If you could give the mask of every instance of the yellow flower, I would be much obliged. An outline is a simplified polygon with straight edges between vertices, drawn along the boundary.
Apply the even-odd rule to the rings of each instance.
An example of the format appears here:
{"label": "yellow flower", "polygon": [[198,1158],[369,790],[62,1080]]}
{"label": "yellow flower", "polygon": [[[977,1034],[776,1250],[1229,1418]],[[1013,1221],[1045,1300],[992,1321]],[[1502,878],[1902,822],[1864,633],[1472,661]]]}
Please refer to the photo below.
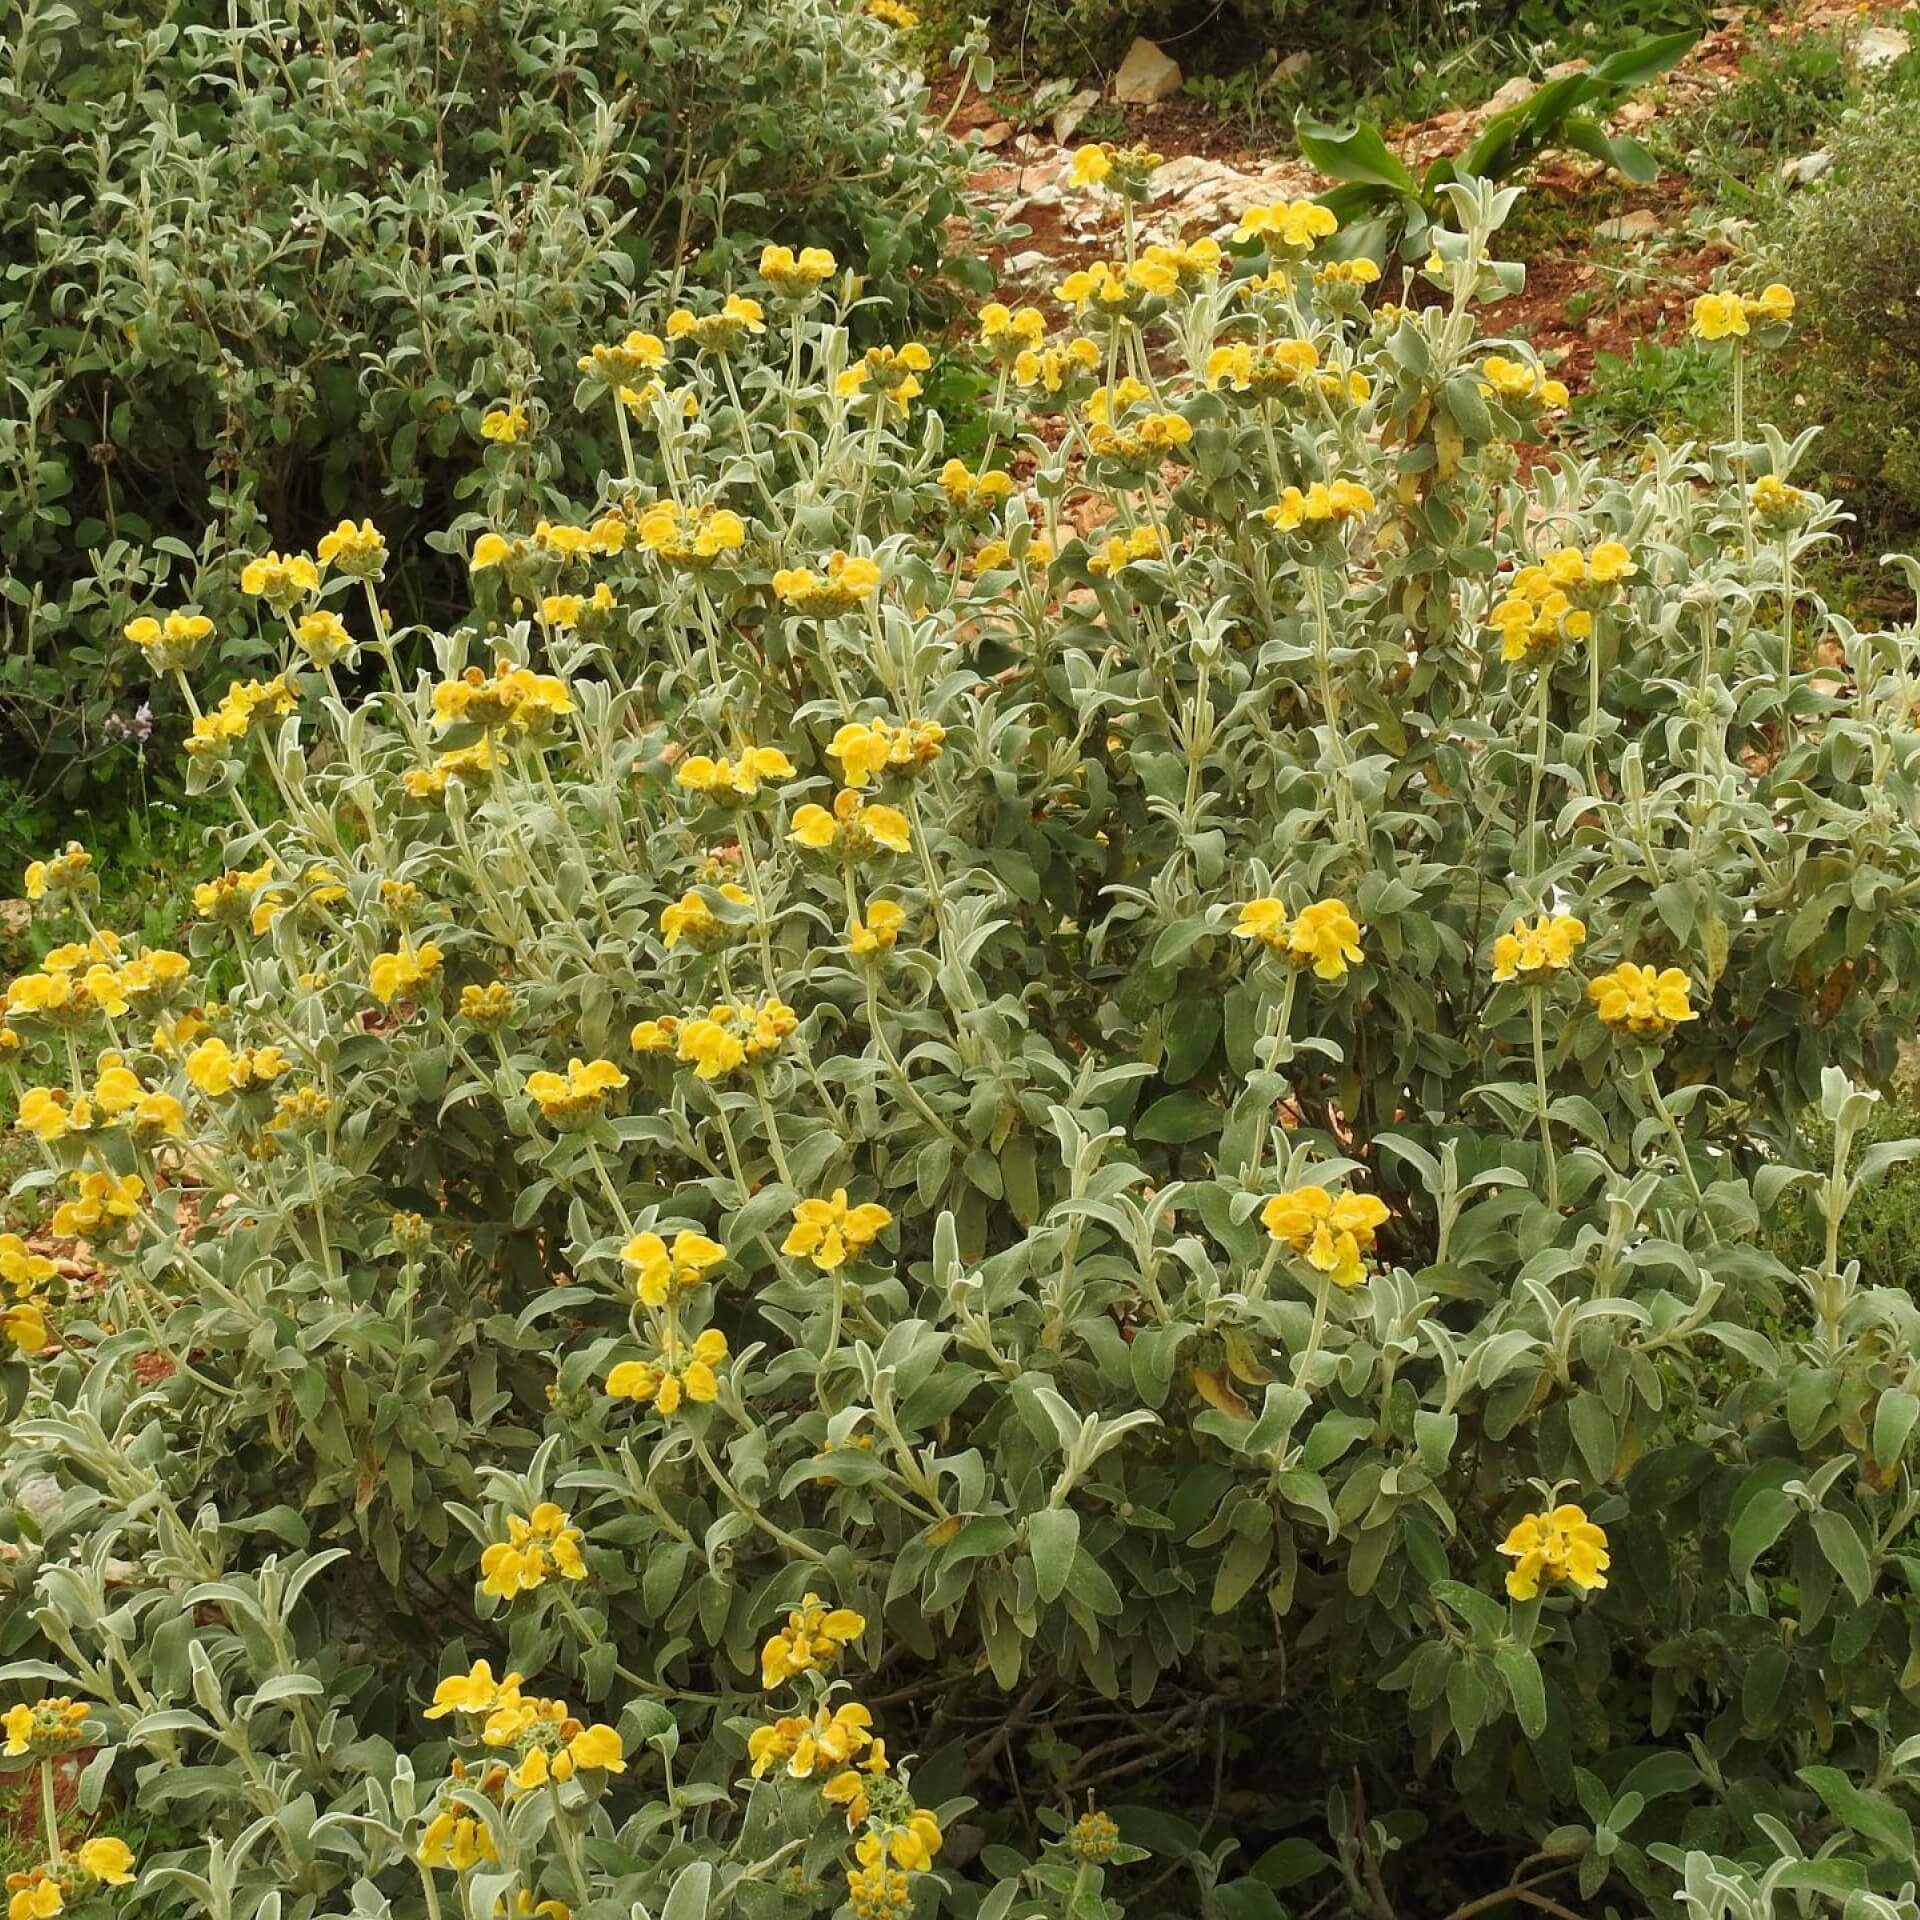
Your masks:
{"label": "yellow flower", "polygon": [[847,931],[848,950],[858,957],[872,957],[892,949],[907,920],[905,910],[896,902],[881,897],[869,900],[864,919],[857,913],[850,915]]}
{"label": "yellow flower", "polygon": [[480,426],[481,437],[491,442],[507,445],[515,444],[525,436],[529,426],[529,418],[525,407],[516,402],[506,406],[491,408],[483,415]]}
{"label": "yellow flower", "polygon": [[84,1744],[84,1731],[91,1709],[87,1703],[75,1701],[66,1696],[54,1696],[8,1708],[0,1719],[0,1728],[5,1734],[4,1752],[9,1757],[67,1751]]}
{"label": "yellow flower", "polygon": [[213,622],[204,616],[172,612],[159,619],[149,616],[137,617],[123,628],[124,637],[142,652],[157,673],[183,672],[192,662],[201,645],[214,631]]}
{"label": "yellow flower", "polygon": [[304,555],[294,554],[283,557],[275,550],[263,556],[254,558],[243,568],[240,584],[243,592],[251,596],[265,598],[276,612],[285,613],[297,600],[318,593],[320,582],[319,570],[313,560]]}
{"label": "yellow flower", "polygon": [[700,571],[742,549],[747,541],[747,527],[743,519],[733,510],[704,504],[690,512],[671,500],[662,500],[647,508],[641,516],[636,531],[640,544],[663,562],[685,570]]}
{"label": "yellow flower", "polygon": [[314,609],[302,615],[293,627],[293,638],[317,667],[325,667],[342,660],[350,660],[355,652],[355,645],[340,616],[328,610]]}
{"label": "yellow flower", "polygon": [[[698,1078],[710,1082],[739,1067],[745,1061],[747,1050],[745,1038],[734,1031],[730,1022],[709,1016],[689,1020],[679,1028],[677,1054],[681,1062],[693,1065]],[[731,1008],[720,1010],[731,1014]]]}
{"label": "yellow flower", "polygon": [[497,532],[486,532],[476,541],[470,557],[470,570],[476,572],[501,566],[510,558],[513,550],[511,543]]}
{"label": "yellow flower", "polygon": [[378,954],[369,966],[368,989],[384,1007],[403,995],[412,997],[438,973],[444,957],[441,949],[430,941],[416,946],[405,941],[397,952]]}
{"label": "yellow flower", "polygon": [[666,330],[669,342],[690,341],[698,353],[723,353],[734,350],[749,333],[764,332],[764,311],[757,301],[730,292],[718,312],[696,317],[689,309],[677,309],[669,315]]}
{"label": "yellow flower", "polygon": [[629,1361],[616,1364],[608,1375],[605,1390],[610,1397],[631,1399],[637,1403],[653,1403],[660,1413],[671,1417],[685,1401],[710,1404],[718,1395],[717,1368],[729,1355],[725,1335],[716,1329],[707,1329],[689,1344],[670,1332],[663,1338],[656,1361]]}
{"label": "yellow flower", "polygon": [[0,1286],[11,1287],[17,1295],[23,1296],[56,1276],[58,1269],[54,1260],[33,1253],[19,1234],[0,1232]]}
{"label": "yellow flower", "polygon": [[898,1868],[908,1872],[925,1871],[942,1847],[943,1837],[936,1817],[930,1810],[914,1807],[905,1820],[889,1823],[883,1831],[866,1835],[856,1852],[866,1866],[875,1864],[871,1849],[882,1846]]}
{"label": "yellow flower", "polygon": [[524,737],[546,733],[557,719],[575,711],[568,685],[557,676],[538,674],[501,657],[491,678],[476,666],[467,668],[459,678],[436,685],[431,698],[434,726],[439,729],[460,725],[479,727],[490,733],[503,729]]}
{"label": "yellow flower", "polygon": [[691,1291],[705,1281],[711,1269],[726,1260],[725,1247],[696,1231],[684,1230],[677,1232],[670,1246],[658,1232],[644,1231],[633,1236],[622,1249],[622,1259],[633,1276],[637,1297],[646,1307],[662,1308],[674,1297]]}
{"label": "yellow flower", "polygon": [[363,579],[378,580],[383,569],[387,552],[385,541],[369,519],[364,519],[357,525],[350,519],[343,519],[332,531],[321,538],[316,547],[316,554],[321,567],[334,566],[342,573]]}
{"label": "yellow flower", "polygon": [[135,1857],[125,1841],[113,1836],[97,1836],[81,1843],[75,1850],[75,1858],[82,1869],[104,1884],[116,1886],[129,1884],[134,1876]]}
{"label": "yellow flower", "polygon": [[483,1590],[508,1600],[522,1592],[538,1589],[553,1572],[570,1581],[583,1580],[588,1574],[581,1552],[582,1533],[556,1504],[542,1501],[526,1516],[508,1514],[508,1540],[491,1544],[482,1553],[481,1564]]}
{"label": "yellow flower", "polygon": [[1314,481],[1305,492],[1292,484],[1284,490],[1279,502],[1262,510],[1262,518],[1282,532],[1302,531],[1310,535],[1328,531],[1373,511],[1376,503],[1373,493],[1362,483],[1341,479],[1329,483]]}
{"label": "yellow flower", "polygon": [[291,1064],[277,1045],[234,1052],[223,1038],[212,1036],[195,1047],[185,1058],[184,1067],[188,1080],[208,1098],[218,1098],[279,1077]]}
{"label": "yellow flower", "polygon": [[537,1071],[527,1078],[526,1091],[540,1107],[543,1117],[551,1123],[562,1124],[603,1110],[608,1093],[629,1085],[628,1077],[609,1061],[600,1058],[586,1063],[573,1057],[564,1076],[548,1071]]}
{"label": "yellow flower", "polygon": [[1150,526],[1141,526],[1125,536],[1113,535],[1088,553],[1088,571],[1096,577],[1112,577],[1137,562],[1160,557],[1164,551],[1158,530]]}
{"label": "yellow flower", "polygon": [[471,984],[462,987],[459,1000],[459,1012],[462,1018],[485,1030],[492,1030],[504,1025],[514,1012],[515,1002],[512,989],[504,982],[496,981],[483,986]]}
{"label": "yellow flower", "polygon": [[27,1301],[0,1308],[0,1336],[18,1351],[30,1354],[42,1351],[49,1343],[51,1335],[43,1312],[38,1302]]}
{"label": "yellow flower", "polygon": [[805,1595],[799,1608],[789,1613],[785,1629],[771,1637],[763,1646],[761,1657],[763,1687],[771,1690],[798,1673],[830,1671],[838,1665],[843,1649],[865,1631],[866,1621],[862,1615],[846,1608],[828,1609],[817,1594],[810,1592]]}
{"label": "yellow flower", "polygon": [[1101,184],[1110,176],[1113,164],[1111,147],[1104,145],[1089,145],[1078,148],[1073,155],[1071,165],[1071,178],[1074,185],[1081,187]]}
{"label": "yellow flower", "polygon": [[887,1208],[871,1202],[849,1208],[847,1189],[838,1187],[828,1199],[803,1199],[794,1209],[794,1224],[782,1245],[782,1252],[809,1257],[822,1272],[833,1272],[850,1258],[859,1256],[894,1219]]}
{"label": "yellow flower", "polygon": [[1691,331],[1700,341],[1713,342],[1728,338],[1744,338],[1750,332],[1745,304],[1738,295],[1707,293],[1696,298],[1691,309]]}
{"label": "yellow flower", "polygon": [[658,336],[633,329],[619,343],[596,345],[576,362],[579,371],[612,386],[634,383],[664,366],[667,356],[667,346]]}
{"label": "yellow flower", "polygon": [[630,1044],[637,1053],[669,1052],[675,1046],[679,1022],[674,1016],[668,1015],[660,1018],[640,1021],[630,1030]]}
{"label": "yellow flower", "polygon": [[1526,976],[1537,978],[1569,967],[1575,952],[1586,938],[1586,927],[1578,918],[1564,913],[1542,914],[1531,925],[1522,917],[1511,931],[1501,934],[1494,942],[1492,978],[1499,983]]}
{"label": "yellow flower", "polygon": [[1773,281],[1757,296],[1748,296],[1741,302],[1747,319],[1776,324],[1784,323],[1793,316],[1796,306],[1796,297],[1792,289],[1783,283]]}
{"label": "yellow flower", "polygon": [[1324,899],[1301,910],[1288,932],[1288,952],[1297,964],[1311,964],[1316,977],[1328,982],[1343,978],[1350,965],[1363,959],[1360,927],[1345,904],[1336,899]]}
{"label": "yellow flower", "polygon": [[869,598],[880,585],[881,573],[874,561],[836,551],[827,559],[825,575],[817,575],[810,569],[780,569],[772,575],[771,587],[776,598],[796,613],[813,618],[848,612]]}
{"label": "yellow flower", "polygon": [[838,792],[831,812],[811,802],[794,813],[789,836],[794,843],[813,851],[836,849],[847,859],[860,859],[877,847],[901,854],[911,849],[910,826],[904,814],[889,806],[868,803],[849,787]]}
{"label": "yellow flower", "polygon": [[1233,238],[1241,242],[1257,238],[1267,242],[1271,251],[1277,242],[1279,249],[1302,255],[1310,253],[1318,239],[1330,237],[1338,231],[1339,222],[1330,210],[1314,201],[1300,200],[1253,206],[1244,211]]}
{"label": "yellow flower", "polygon": [[1314,278],[1317,285],[1333,290],[1358,288],[1373,284],[1380,279],[1380,268],[1369,258],[1361,256],[1352,259],[1325,263],[1316,270]]}
{"label": "yellow flower", "polygon": [[866,10],[870,17],[903,32],[916,30],[920,23],[920,14],[901,0],[867,0]]}
{"label": "yellow flower", "polygon": [[769,244],[763,248],[758,265],[759,275],[788,300],[804,300],[836,272],[837,264],[831,252],[819,247],[806,247],[796,255],[790,247]]}
{"label": "yellow flower", "polygon": [[1749,491],[1751,506],[1756,517],[1775,529],[1790,529],[1803,524],[1812,512],[1812,498],[1806,492],[1789,484],[1776,475],[1766,474],[1754,481]]}
{"label": "yellow flower", "polygon": [[884,1858],[876,1857],[873,1861],[847,1868],[847,1903],[856,1920],[906,1920],[913,1910],[914,1898],[910,1878],[906,1873],[888,1867]]}
{"label": "yellow flower", "polygon": [[791,1778],[809,1779],[823,1762],[836,1767],[845,1765],[874,1743],[871,1712],[864,1705],[849,1700],[832,1711],[821,1705],[810,1717],[786,1716],[749,1734],[748,1751],[755,1779],[763,1777],[774,1766],[783,1764]]}
{"label": "yellow flower", "polygon": [[1092,339],[1076,338],[1065,345],[1021,349],[1013,360],[1013,379],[1024,388],[1038,391],[1050,397],[1059,395],[1070,384],[1077,385],[1097,372],[1101,358],[1099,346]]}
{"label": "yellow flower", "polygon": [[1678,1025],[1699,1018],[1690,1005],[1690,983],[1685,973],[1674,966],[1661,970],[1624,961],[1588,984],[1588,995],[1604,1025],[1641,1037],[1662,1038]]}
{"label": "yellow flower", "polygon": [[136,1131],[143,1134],[163,1134],[173,1138],[184,1138],[186,1117],[184,1107],[175,1095],[161,1090],[145,1093],[132,1112],[132,1123]]}
{"label": "yellow flower", "polygon": [[1377,1229],[1390,1217],[1387,1207],[1373,1195],[1346,1193],[1335,1196],[1319,1185],[1307,1185],[1272,1196],[1262,1208],[1261,1221],[1273,1238],[1305,1258],[1309,1264],[1343,1288],[1358,1287],[1368,1277],[1363,1256],[1373,1251]]}
{"label": "yellow flower", "polygon": [[71,1174],[75,1197],[56,1206],[50,1228],[57,1237],[92,1238],[106,1228],[135,1218],[145,1186],[139,1175],[114,1176],[103,1171]]}
{"label": "yellow flower", "polygon": [[1545,1512],[1524,1516],[1496,1550],[1516,1562],[1506,1575],[1506,1590],[1511,1597],[1524,1602],[1535,1599],[1543,1585],[1567,1584],[1584,1593],[1605,1588],[1610,1558],[1606,1533],[1578,1505],[1566,1504]]}
{"label": "yellow flower", "polygon": [[568,1744],[567,1753],[575,1767],[618,1773],[626,1771],[623,1742],[615,1729],[602,1723],[595,1723],[573,1736]]}
{"label": "yellow flower", "polygon": [[463,1872],[479,1864],[496,1864],[500,1856],[487,1827],[475,1816],[443,1809],[422,1830],[418,1859],[423,1866]]}
{"label": "yellow flower", "polygon": [[65,1089],[36,1086],[23,1091],[19,1100],[17,1119],[21,1127],[37,1135],[43,1143],[51,1144],[69,1134],[89,1130],[93,1121],[92,1104],[84,1097],[72,1098]]}
{"label": "yellow flower", "polygon": [[1014,310],[999,302],[991,302],[981,309],[978,318],[980,344],[995,363],[1003,368],[1011,366],[1022,354],[1039,345],[1045,337],[1045,318],[1039,309],[1029,306]]}
{"label": "yellow flower", "polygon": [[438,1682],[431,1705],[425,1711],[424,1718],[435,1719],[454,1713],[482,1714],[490,1712],[501,1699],[517,1697],[524,1675],[510,1673],[496,1682],[489,1661],[476,1660],[468,1673],[446,1677]]}
{"label": "yellow flower", "polygon": [[1284,903],[1273,897],[1263,897],[1245,903],[1240,909],[1240,916],[1232,931],[1235,937],[1260,941],[1271,951],[1278,953],[1288,951],[1291,925],[1290,916]]}
{"label": "yellow flower", "polygon": [[[718,917],[708,899],[699,891],[688,889],[680,899],[664,908],[660,916],[660,928],[664,943],[670,952],[683,938],[699,945],[715,945],[731,938],[736,930]],[[752,907],[752,895],[736,884],[726,882],[716,890],[721,898],[736,906]]]}
{"label": "yellow flower", "polygon": [[762,786],[792,780],[797,772],[786,754],[778,748],[746,746],[735,756],[716,759],[705,755],[694,755],[681,762],[675,769],[676,784],[717,799],[757,797]]}
{"label": "yellow flower", "polygon": [[282,676],[269,681],[231,682],[217,707],[196,717],[185,744],[189,756],[221,758],[227,749],[249,738],[258,723],[289,714],[295,705],[293,690]]}
{"label": "yellow flower", "polygon": [[1507,360],[1503,355],[1488,356],[1479,368],[1481,393],[1499,398],[1510,410],[1528,419],[1542,411],[1564,409],[1569,397],[1564,383],[1548,378],[1536,362]]}
{"label": "yellow flower", "polygon": [[49,1876],[45,1867],[36,1867],[31,1873],[18,1877],[25,1883],[9,1892],[8,1920],[50,1920],[64,1911],[64,1899],[60,1883]]}

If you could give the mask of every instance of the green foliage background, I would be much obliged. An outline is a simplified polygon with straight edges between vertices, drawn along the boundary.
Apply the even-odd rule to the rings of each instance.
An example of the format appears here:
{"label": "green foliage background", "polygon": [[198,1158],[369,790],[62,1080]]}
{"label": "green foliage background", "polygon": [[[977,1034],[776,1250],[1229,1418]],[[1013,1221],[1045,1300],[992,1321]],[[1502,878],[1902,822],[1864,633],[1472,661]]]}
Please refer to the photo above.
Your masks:
{"label": "green foliage background", "polygon": [[[378,511],[406,557],[386,583],[396,619],[451,618],[460,577],[421,537],[445,525],[477,483],[477,415],[496,398],[564,382],[581,337],[615,331],[643,291],[682,272],[731,274],[768,238],[827,245],[861,261],[874,305],[859,324],[936,305],[958,198],[960,151],[920,119],[921,80],[893,58],[889,28],[827,0],[534,0],[328,5],[176,0],[106,7],[28,0],[11,24],[0,75],[0,746],[0,764],[23,798],[81,796],[129,773],[138,748],[123,728],[149,689],[115,642],[123,622],[154,592],[233,621],[235,551],[307,544],[345,510]],[[567,418],[559,429],[567,456],[592,470],[613,457],[604,422]]]}

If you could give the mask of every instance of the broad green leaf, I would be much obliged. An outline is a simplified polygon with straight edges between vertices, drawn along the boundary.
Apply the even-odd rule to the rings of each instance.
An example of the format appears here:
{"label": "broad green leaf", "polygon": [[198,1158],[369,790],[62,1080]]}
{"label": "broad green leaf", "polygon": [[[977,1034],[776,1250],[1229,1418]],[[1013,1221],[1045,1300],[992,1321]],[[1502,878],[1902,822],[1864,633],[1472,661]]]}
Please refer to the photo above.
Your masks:
{"label": "broad green leaf", "polygon": [[1080,1522],[1078,1514],[1069,1507],[1042,1509],[1028,1516],[1025,1523],[1029,1550],[1034,1565],[1036,1584],[1041,1600],[1050,1604],[1057,1599],[1067,1584],[1079,1542]]}
{"label": "broad green leaf", "polygon": [[1390,151],[1378,128],[1364,120],[1341,126],[1316,121],[1303,114],[1295,121],[1295,134],[1302,156],[1322,173],[1339,182],[1379,187],[1414,200],[1419,197],[1419,186],[1413,175]]}
{"label": "broad green leaf", "polygon": [[1910,1817],[1882,1792],[1856,1786],[1843,1772],[1834,1767],[1819,1765],[1800,1768],[1797,1776],[1811,1786],[1832,1814],[1852,1831],[1889,1856],[1910,1866],[1916,1857],[1914,1832]]}

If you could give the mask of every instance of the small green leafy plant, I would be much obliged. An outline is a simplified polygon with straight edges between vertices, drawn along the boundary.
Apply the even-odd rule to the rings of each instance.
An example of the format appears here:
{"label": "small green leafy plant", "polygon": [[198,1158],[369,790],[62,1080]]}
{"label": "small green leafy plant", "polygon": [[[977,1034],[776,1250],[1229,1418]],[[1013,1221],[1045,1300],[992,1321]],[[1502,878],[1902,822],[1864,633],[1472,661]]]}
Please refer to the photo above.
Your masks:
{"label": "small green leafy plant", "polygon": [[1358,119],[1344,125],[1328,125],[1304,113],[1296,120],[1296,137],[1303,156],[1339,184],[1322,199],[1345,225],[1344,249],[1383,261],[1391,254],[1419,255],[1427,248],[1429,231],[1447,212],[1442,190],[1461,179],[1507,180],[1554,147],[1589,153],[1634,182],[1650,181],[1658,171],[1652,154],[1635,136],[1608,131],[1607,119],[1633,90],[1672,68],[1698,40],[1697,31],[1655,35],[1616,52],[1589,68],[1546,81],[1524,100],[1494,115],[1461,156],[1436,159],[1418,179],[1391,151],[1376,124]]}

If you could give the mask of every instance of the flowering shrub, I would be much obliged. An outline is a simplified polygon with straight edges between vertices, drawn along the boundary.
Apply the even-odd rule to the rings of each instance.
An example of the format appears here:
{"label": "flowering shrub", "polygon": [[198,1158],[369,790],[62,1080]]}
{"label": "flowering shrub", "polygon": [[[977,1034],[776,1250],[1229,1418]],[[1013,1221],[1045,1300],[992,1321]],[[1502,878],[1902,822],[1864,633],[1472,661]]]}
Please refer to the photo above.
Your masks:
{"label": "flowering shrub", "polygon": [[1764,381],[1763,399],[1784,424],[1818,423],[1822,431],[1809,456],[1815,470],[1844,488],[1863,525],[1861,548],[1871,556],[1883,541],[1908,541],[1920,519],[1920,392],[1914,373],[1920,328],[1902,271],[1916,241],[1914,209],[1920,186],[1920,144],[1907,103],[1889,92],[1844,114],[1820,142],[1830,150],[1833,164],[1816,191],[1784,201],[1764,221],[1764,241],[1792,268],[1804,291],[1803,323]]}
{"label": "flowering shrub", "polygon": [[171,0],[163,10],[31,4],[19,13],[0,80],[0,236],[17,275],[0,320],[11,381],[0,409],[1,755],[30,798],[124,775],[156,715],[170,768],[176,703],[118,642],[123,625],[148,602],[196,601],[219,620],[221,661],[254,671],[230,564],[243,549],[308,545],[349,506],[377,513],[395,545],[388,596],[411,619],[450,617],[464,576],[428,544],[464,500],[534,501],[562,465],[592,472],[616,455],[610,420],[548,410],[583,335],[598,336],[645,286],[698,265],[725,273],[750,266],[769,231],[858,250],[878,315],[932,306],[947,257],[965,156],[930,124],[919,74],[893,51],[897,30],[841,0],[583,0],[332,9],[308,22],[252,0]]}
{"label": "flowering shrub", "polygon": [[[5,1686],[87,1704],[81,1807],[138,1806],[191,1836],[143,1861],[133,1900],[209,1913],[801,1915],[1218,1913],[1640,1911],[1908,1915],[1920,1764],[1920,1311],[1849,1263],[1847,1208],[1915,1143],[1855,1144],[1916,1010],[1915,636],[1853,631],[1798,583],[1839,508],[1791,485],[1794,449],[1769,433],[1697,455],[1656,445],[1630,480],[1540,452],[1560,397],[1520,344],[1479,338],[1474,307],[1518,271],[1491,252],[1512,195],[1458,186],[1414,306],[1316,266],[1321,223],[1262,209],[1230,249],[1136,249],[1127,215],[1137,153],[1079,170],[1120,206],[1113,261],[1062,294],[1075,323],[987,308],[993,441],[957,476],[918,388],[938,349],[855,350],[835,279],[787,260],[582,353],[576,402],[622,449],[574,501],[458,521],[473,610],[402,675],[377,521],[248,570],[273,675],[219,696],[198,636],[149,606],[195,721],[187,777],[234,814],[186,953],[144,952],[96,920],[85,851],[49,849],[29,885],[61,944],[8,989],[3,1064],[39,1162],[15,1191],[100,1263],[95,1286],[8,1242]],[[1797,1188],[1825,1223],[1820,1259],[1796,1271],[1768,1252],[1768,1217]],[[1832,1126],[1829,1160],[1803,1157],[1808,1103]]]}

